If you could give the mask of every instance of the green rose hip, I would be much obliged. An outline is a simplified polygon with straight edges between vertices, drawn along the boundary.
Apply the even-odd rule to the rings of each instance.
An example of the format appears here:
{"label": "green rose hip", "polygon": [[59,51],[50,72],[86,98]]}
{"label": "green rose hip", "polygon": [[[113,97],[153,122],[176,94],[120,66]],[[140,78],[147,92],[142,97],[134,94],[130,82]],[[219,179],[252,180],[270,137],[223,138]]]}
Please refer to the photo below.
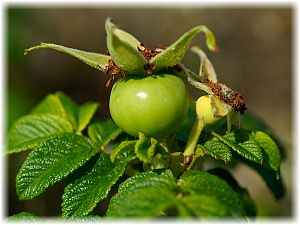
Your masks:
{"label": "green rose hip", "polygon": [[127,133],[134,136],[138,136],[139,132],[143,132],[146,136],[157,137],[161,137],[166,136],[172,132],[181,125],[185,118],[188,111],[189,101],[189,95],[183,80],[177,76],[169,73],[162,73],[162,74],[147,76],[127,76],[124,78],[117,81],[112,88],[109,105],[111,115],[116,124]]}

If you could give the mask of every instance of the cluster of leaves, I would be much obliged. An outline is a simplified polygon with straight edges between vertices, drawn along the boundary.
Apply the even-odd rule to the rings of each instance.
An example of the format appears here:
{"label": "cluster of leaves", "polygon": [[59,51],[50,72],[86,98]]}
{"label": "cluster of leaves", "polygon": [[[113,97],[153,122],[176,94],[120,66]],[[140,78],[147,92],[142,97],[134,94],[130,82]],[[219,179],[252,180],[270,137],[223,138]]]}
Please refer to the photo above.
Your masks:
{"label": "cluster of leaves", "polygon": [[[206,137],[204,143],[201,137],[193,162],[187,167],[183,164],[182,152],[172,152],[171,144],[141,135],[138,139],[127,136],[110,119],[99,122],[90,122],[99,105],[91,102],[79,106],[67,96],[60,92],[49,95],[33,109],[31,113],[19,119],[12,125],[8,137],[7,153],[14,153],[32,149],[16,177],[16,186],[17,194],[20,200],[31,200],[43,193],[46,189],[65,178],[67,182],[62,199],[62,218],[87,218],[99,219],[100,217],[91,214],[98,203],[101,204],[105,198],[110,197],[119,180],[126,180],[119,185],[117,193],[111,198],[106,217],[125,217],[129,216],[150,217],[172,216],[193,217],[214,217],[225,216],[236,217],[255,216],[255,208],[249,193],[238,185],[232,176],[224,169],[217,169],[206,171],[197,170],[197,158],[206,154],[227,163],[236,158],[241,159],[259,172],[277,197],[281,197],[283,193],[281,180],[279,179],[280,153],[276,144],[269,135],[261,131],[250,131],[238,129],[226,134],[212,132]],[[36,217],[32,214],[23,212],[10,218],[15,219],[21,218],[30,220]]]}
{"label": "cluster of leaves", "polygon": [[[191,161],[186,162],[183,152],[194,118],[190,118],[173,136],[159,139],[147,137],[142,134],[136,138],[127,135],[109,119],[92,123],[92,119],[100,104],[90,102],[80,106],[62,92],[49,95],[28,114],[16,121],[10,129],[6,151],[8,154],[31,150],[16,178],[16,189],[19,200],[31,200],[42,194],[47,188],[64,179],[67,183],[62,198],[61,217],[65,219],[79,219],[94,220],[103,219],[94,211],[97,204],[103,206],[105,199],[110,201],[105,217],[158,217],[171,216],[205,218],[210,217],[254,217],[256,213],[255,205],[246,189],[240,187],[227,170],[220,168],[204,171],[201,165],[205,155],[228,164],[240,161],[255,169],[263,178],[277,199],[282,197],[284,191],[280,175],[280,149],[271,136],[265,132],[254,129],[233,129],[226,133],[223,126],[202,132]],[[146,75],[145,65],[151,64],[153,70],[162,70],[180,64],[194,36],[200,32],[204,32],[206,36],[206,44],[210,50],[217,50],[213,34],[207,27],[200,25],[187,32],[165,50],[148,60],[138,51],[141,44],[135,37],[116,27],[108,18],[106,22],[107,44],[110,56],[73,49],[54,44],[44,43],[26,50],[25,54],[32,50],[42,48],[51,48],[71,55],[99,70],[106,71],[111,59],[124,73]],[[207,86],[199,81],[199,77],[182,66],[194,86],[211,94]],[[214,75],[213,67],[201,50],[196,50],[202,59],[200,73],[204,70],[206,74]],[[9,218],[32,220],[37,216],[27,212],[22,212]]]}

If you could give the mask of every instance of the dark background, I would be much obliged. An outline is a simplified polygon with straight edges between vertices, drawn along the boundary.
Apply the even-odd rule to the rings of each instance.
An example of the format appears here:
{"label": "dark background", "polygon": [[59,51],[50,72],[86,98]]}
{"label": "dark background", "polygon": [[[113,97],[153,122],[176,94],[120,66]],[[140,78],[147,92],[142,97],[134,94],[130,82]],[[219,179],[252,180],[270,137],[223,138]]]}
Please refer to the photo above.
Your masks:
{"label": "dark background", "polygon": [[[49,93],[59,90],[63,91],[79,103],[87,101],[97,101],[101,103],[101,109],[96,116],[101,117],[109,117],[108,104],[110,89],[105,87],[108,76],[90,67],[71,57],[52,50],[41,50],[28,54],[25,58],[23,50],[44,41],[93,52],[104,53],[106,49],[106,35],[104,24],[106,18],[111,17],[115,23],[135,36],[149,47],[154,47],[158,44],[169,45],[187,30],[199,24],[205,24],[213,31],[217,39],[220,52],[216,54],[208,52],[204,44],[203,36],[195,38],[194,43],[200,44],[209,56],[215,67],[220,82],[227,84],[233,89],[241,91],[246,98],[248,109],[262,118],[271,127],[286,149],[287,156],[282,165],[282,174],[287,187],[287,194],[281,201],[276,201],[261,178],[254,172],[247,167],[242,165],[235,168],[234,175],[243,186],[248,187],[250,192],[256,201],[259,216],[277,217],[291,217],[293,213],[293,144],[292,109],[293,101],[292,97],[293,61],[293,17],[294,11],[292,6],[268,7],[202,7],[197,5],[188,7],[120,7],[96,6],[78,7],[29,6],[24,7],[11,5],[6,7],[6,80],[6,131],[15,119],[28,113],[32,107]],[[60,214],[61,197],[64,183],[62,182],[48,189],[43,195],[32,201],[18,201],[15,191],[15,177],[22,163],[28,152],[14,154],[8,157],[7,172],[7,211],[9,215],[23,211],[28,211],[41,216],[52,216]],[[187,54],[184,60],[185,64],[197,73],[199,61],[195,55]]]}

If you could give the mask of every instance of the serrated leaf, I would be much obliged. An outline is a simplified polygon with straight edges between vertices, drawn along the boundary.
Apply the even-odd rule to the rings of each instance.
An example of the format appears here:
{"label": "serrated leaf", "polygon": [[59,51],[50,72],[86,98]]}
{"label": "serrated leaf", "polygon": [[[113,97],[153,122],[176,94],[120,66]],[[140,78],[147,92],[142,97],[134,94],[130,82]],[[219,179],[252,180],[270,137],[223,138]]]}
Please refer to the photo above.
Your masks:
{"label": "serrated leaf", "polygon": [[78,130],[78,114],[79,108],[78,104],[74,102],[71,98],[62,92],[57,92],[54,94],[58,97],[64,108],[64,110],[68,119],[71,123],[76,131]]}
{"label": "serrated leaf", "polygon": [[245,188],[240,187],[240,186],[234,178],[227,170],[220,168],[215,168],[206,172],[210,172],[208,173],[215,175],[226,181],[232,188],[235,192],[237,192],[239,196],[243,203],[245,212],[247,217],[255,217],[256,215],[256,208],[255,203],[250,194]]}
{"label": "serrated leaf", "polygon": [[234,130],[222,136],[212,131],[212,135],[219,139],[221,141],[230,147],[245,158],[252,161],[262,164],[263,160],[262,152],[260,147],[258,143],[256,141],[251,135],[248,131],[239,129],[240,130]]}
{"label": "serrated leaf", "polygon": [[24,53],[26,54],[31,51],[33,50],[47,48],[56,50],[70,55],[80,60],[90,66],[99,70],[103,71],[108,64],[108,62],[110,58],[110,56],[104,55],[101,54],[88,52],[75,49],[66,47],[60,45],[49,43],[41,43],[41,44],[30,48],[25,50]]}
{"label": "serrated leaf", "polygon": [[167,175],[159,175],[153,172],[146,172],[134,176],[128,179],[120,185],[118,192],[111,200],[107,213],[108,216],[113,217],[148,217],[162,215],[165,210],[173,206],[175,206],[177,202],[175,192],[174,194],[172,190],[176,187],[174,180]]}
{"label": "serrated leaf", "polygon": [[[189,212],[189,214],[193,214],[192,215],[201,219],[217,217],[225,217],[232,214],[230,207],[228,209],[228,205],[223,202],[216,197],[212,195],[211,195],[190,194],[192,195],[185,196],[181,199],[180,200],[181,204],[186,208],[185,212]],[[181,216],[187,216],[186,213],[181,212]]]}
{"label": "serrated leaf", "polygon": [[146,187],[143,189],[138,189],[128,195],[117,195],[117,197],[113,198],[111,202],[108,210],[107,215],[111,217],[153,217],[163,215],[165,210],[176,205],[176,198],[175,194],[168,190],[158,187],[151,186],[153,187]]}
{"label": "serrated leaf", "polygon": [[54,94],[50,94],[45,97],[31,112],[31,114],[49,114],[56,115],[69,121],[72,125],[75,131],[77,128],[78,106],[70,97],[69,97],[65,94],[59,91]]}
{"label": "serrated leaf", "polygon": [[150,144],[150,138],[148,137],[142,136],[136,143],[134,148],[136,156],[142,161],[144,162],[148,162],[149,161],[148,152],[148,148]]}
{"label": "serrated leaf", "polygon": [[157,69],[161,69],[167,67],[173,66],[180,63],[186,52],[192,40],[198,33],[203,32],[206,36],[206,44],[209,49],[215,51],[217,48],[214,35],[213,34],[206,26],[200,25],[190,30],[184,34],[176,41],[166,49],[154,57],[150,60],[150,64],[155,65]]}
{"label": "serrated leaf", "polygon": [[119,144],[113,151],[110,157],[111,161],[114,162],[118,159],[122,161],[126,160],[134,151],[135,146],[137,141],[135,140],[131,141],[124,141]]}
{"label": "serrated leaf", "polygon": [[78,118],[78,129],[76,129],[80,132],[86,128],[86,127],[89,123],[95,113],[99,107],[99,103],[91,102],[89,102],[84,104],[79,107]]}
{"label": "serrated leaf", "polygon": [[29,200],[36,197],[45,191],[45,189],[62,179],[89,160],[95,153],[95,151],[90,143],[89,139],[85,137],[71,133],[66,133],[58,135],[49,138],[40,143],[28,156],[21,168],[16,178],[16,190],[20,200]]}
{"label": "serrated leaf", "polygon": [[62,217],[79,217],[84,216],[91,212],[98,202],[104,199],[108,194],[112,186],[116,183],[119,178],[123,174],[126,167],[127,163],[118,164],[116,166],[112,164],[110,160],[109,155],[105,154],[100,154],[97,161],[91,170],[73,181],[66,187],[63,195],[62,212]]}
{"label": "serrated leaf", "polygon": [[90,125],[89,125],[88,129],[88,133],[89,137],[93,140],[98,148],[104,149],[105,146],[111,141],[115,139],[118,135],[122,133],[122,130],[118,127],[115,124],[111,119],[107,119],[107,120],[101,122],[97,122]]}
{"label": "serrated leaf", "polygon": [[23,212],[10,216],[7,218],[9,222],[15,222],[19,221],[24,222],[30,222],[37,221],[39,218],[35,215],[31,213],[27,212]]}
{"label": "serrated leaf", "polygon": [[268,135],[265,133],[261,131],[252,131],[251,133],[252,135],[259,144],[261,147],[263,151],[263,155],[264,161],[265,162],[274,170],[275,170],[279,177],[280,163],[281,160],[280,151],[277,145],[273,139]]}
{"label": "serrated leaf", "polygon": [[160,187],[166,189],[172,189],[176,188],[176,184],[173,177],[170,177],[169,174],[162,174],[160,175],[152,171],[148,171],[136,175],[127,179],[127,180],[120,185],[118,190],[118,194],[122,194],[120,193],[125,192],[129,193],[136,190],[137,189],[141,188],[142,189],[148,186],[153,186]]}
{"label": "serrated leaf", "polygon": [[83,131],[90,121],[98,108],[100,104],[93,102],[88,102],[80,106],[75,102],[68,96],[62,92],[59,91],[54,94],[50,94],[44,99],[32,110],[31,114],[51,114],[59,116],[71,122],[74,129],[78,132]]}
{"label": "serrated leaf", "polygon": [[180,177],[179,184],[182,190],[192,195],[200,195],[213,196],[217,199],[221,201],[222,204],[227,205],[228,209],[227,216],[240,217],[246,216],[243,207],[243,203],[236,192],[223,180],[218,177],[202,171],[196,170],[191,170],[186,172]]}
{"label": "serrated leaf", "polygon": [[147,62],[143,56],[139,53],[137,48],[139,45],[135,46],[138,42],[133,36],[124,31],[120,31],[110,20],[110,17],[106,21],[105,26],[107,34],[107,47],[110,54],[113,60],[118,67],[125,72],[132,74],[145,74],[145,70],[144,67]]}
{"label": "serrated leaf", "polygon": [[57,95],[57,93],[53,94],[48,94],[31,112],[31,114],[50,114],[59,116],[65,119],[68,119],[68,117],[64,108],[64,107],[61,102]]}
{"label": "serrated leaf", "polygon": [[96,215],[89,215],[81,217],[64,218],[64,221],[68,222],[77,223],[88,223],[103,222],[103,217]]}
{"label": "serrated leaf", "polygon": [[54,135],[66,132],[72,132],[72,128],[71,124],[67,121],[57,116],[48,114],[41,115],[31,115],[25,116],[21,118],[14,123],[10,129],[8,136],[8,145],[5,153],[14,153],[23,151],[34,147],[44,140]]}
{"label": "serrated leaf", "polygon": [[232,156],[230,149],[227,145],[217,140],[210,140],[206,142],[205,143],[203,146],[206,153],[217,159],[221,159],[222,160],[226,163],[230,161]]}

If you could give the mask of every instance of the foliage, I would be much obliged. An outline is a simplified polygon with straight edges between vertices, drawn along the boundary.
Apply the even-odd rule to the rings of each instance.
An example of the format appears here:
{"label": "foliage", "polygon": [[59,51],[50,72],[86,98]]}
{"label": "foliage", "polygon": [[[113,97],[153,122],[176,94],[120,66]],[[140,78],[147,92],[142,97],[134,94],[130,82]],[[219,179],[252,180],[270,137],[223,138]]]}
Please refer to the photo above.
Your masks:
{"label": "foliage", "polygon": [[[7,141],[6,153],[10,154],[30,150],[16,178],[16,190],[20,200],[31,200],[41,195],[46,189],[63,180],[67,182],[62,198],[62,214],[63,219],[98,220],[103,218],[92,214],[97,205],[103,206],[107,200],[109,203],[105,218],[125,217],[165,217],[175,216],[183,218],[196,218],[203,219],[225,217],[244,219],[256,216],[255,204],[248,191],[239,185],[227,169],[217,168],[207,171],[200,167],[204,154],[224,163],[224,168],[231,162],[239,161],[255,169],[265,181],[277,199],[284,195],[284,188],[280,174],[281,149],[269,133],[254,129],[241,129],[236,126],[233,113],[224,102],[219,103],[210,98],[214,116],[227,116],[227,124],[221,122],[212,129],[201,130],[208,127],[198,116],[195,120],[195,108],[191,107],[183,126],[168,137],[153,138],[140,133],[139,137],[133,137],[124,133],[111,119],[101,121],[91,122],[94,115],[99,107],[98,103],[90,102],[79,105],[61,91],[47,96],[27,115],[17,120],[10,128]],[[130,34],[118,28],[108,19],[106,25],[108,48],[111,56],[94,53],[89,53],[53,44],[44,43],[26,50],[26,52],[41,48],[51,48],[74,56],[96,69],[105,70],[111,58],[122,71],[132,74],[146,74],[144,67],[147,62],[155,66],[154,73],[179,64],[193,38],[199,32],[205,32],[207,45],[210,50],[217,50],[213,34],[208,28],[202,25],[192,29],[167,48],[148,61],[140,53],[137,48],[141,43]],[[197,82],[193,73],[182,66],[183,71],[191,82],[202,90],[209,92],[205,83],[201,83],[202,71],[211,72],[210,77],[217,82],[212,65],[202,50],[194,49],[202,60]],[[27,212],[22,212],[8,218],[12,220],[22,219],[33,221],[37,216]]]}

